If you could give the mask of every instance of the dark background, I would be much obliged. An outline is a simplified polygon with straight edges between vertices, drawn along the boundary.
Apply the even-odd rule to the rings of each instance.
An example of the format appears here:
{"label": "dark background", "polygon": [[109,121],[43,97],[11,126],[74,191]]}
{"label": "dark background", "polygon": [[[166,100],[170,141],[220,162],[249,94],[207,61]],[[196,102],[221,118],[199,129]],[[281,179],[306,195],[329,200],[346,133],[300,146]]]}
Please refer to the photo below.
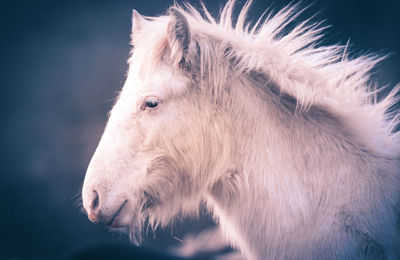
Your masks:
{"label": "dark background", "polygon": [[[131,9],[136,9],[142,14],[151,16],[164,14],[173,1],[156,0],[132,1],[6,1],[0,2],[1,40],[1,82],[0,207],[0,258],[13,257],[41,256],[64,253],[90,244],[97,241],[117,241],[128,244],[127,236],[109,232],[101,226],[90,223],[75,202],[74,195],[80,192],[86,168],[100,138],[107,119],[106,113],[111,107],[118,91],[124,83],[129,51],[129,44]],[[381,85],[400,83],[400,0],[314,0],[312,5],[301,18],[307,18],[317,13],[316,20],[326,19],[325,24],[333,26],[327,30],[324,44],[344,43],[349,39],[354,54],[369,52],[392,55],[381,64],[375,76]],[[181,237],[188,226],[196,230],[207,224],[205,220],[200,224],[179,222],[173,227],[157,234],[157,240],[151,234],[146,240],[146,245],[161,248],[177,240],[169,237]],[[277,10],[291,1],[256,0],[250,13],[250,20],[255,21],[267,7]],[[224,1],[206,0],[206,4],[214,15],[218,12]],[[307,6],[312,1],[303,1],[303,6]],[[191,1],[195,6],[199,6],[198,1]]]}

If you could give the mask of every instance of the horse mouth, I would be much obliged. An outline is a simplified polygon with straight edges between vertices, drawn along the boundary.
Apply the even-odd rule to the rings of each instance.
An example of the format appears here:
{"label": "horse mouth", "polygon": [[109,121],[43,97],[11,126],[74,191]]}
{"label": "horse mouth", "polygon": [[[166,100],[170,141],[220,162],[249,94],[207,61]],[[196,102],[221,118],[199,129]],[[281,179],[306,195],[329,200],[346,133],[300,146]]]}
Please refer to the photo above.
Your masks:
{"label": "horse mouth", "polygon": [[118,216],[119,216],[121,212],[124,208],[126,205],[128,201],[129,200],[125,200],[120,207],[112,217],[110,221],[106,224],[108,227],[115,228],[121,227],[118,222],[119,221],[116,221]]}

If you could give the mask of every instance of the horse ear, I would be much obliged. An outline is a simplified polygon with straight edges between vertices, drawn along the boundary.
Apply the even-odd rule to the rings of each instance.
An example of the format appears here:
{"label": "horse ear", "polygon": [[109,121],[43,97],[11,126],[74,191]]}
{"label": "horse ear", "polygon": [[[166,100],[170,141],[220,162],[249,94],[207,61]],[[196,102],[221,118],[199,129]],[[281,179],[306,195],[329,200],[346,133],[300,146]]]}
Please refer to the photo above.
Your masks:
{"label": "horse ear", "polygon": [[143,25],[146,21],[134,8],[132,11],[132,35],[133,35],[140,30],[143,26]]}
{"label": "horse ear", "polygon": [[184,15],[177,9],[172,6],[169,11],[171,17],[167,27],[168,39],[169,44],[171,52],[171,58],[174,63],[183,64],[185,63],[187,58],[190,41],[190,36],[191,38],[188,22]]}

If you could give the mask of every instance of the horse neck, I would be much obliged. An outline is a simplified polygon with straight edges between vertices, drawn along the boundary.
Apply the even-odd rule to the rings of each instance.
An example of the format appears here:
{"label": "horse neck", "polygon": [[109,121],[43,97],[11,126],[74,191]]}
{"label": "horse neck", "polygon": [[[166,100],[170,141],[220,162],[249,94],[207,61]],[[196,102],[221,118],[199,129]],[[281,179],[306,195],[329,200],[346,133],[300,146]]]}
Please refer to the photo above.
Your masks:
{"label": "horse neck", "polygon": [[[241,150],[241,158],[236,160],[242,164],[236,175],[231,174],[218,184],[217,188],[209,194],[208,200],[228,240],[235,244],[246,254],[247,258],[259,259],[267,252],[265,241],[269,242],[270,248],[274,247],[273,243],[282,244],[279,236],[284,233],[282,229],[292,227],[298,224],[293,219],[306,214],[307,200],[299,186],[302,171],[307,169],[307,163],[303,156],[305,154],[312,157],[315,151],[304,151],[312,146],[317,132],[324,128],[323,131],[330,131],[334,120],[328,114],[316,108],[311,108],[307,115],[296,110],[296,104],[292,97],[278,94],[274,86],[266,91],[257,87],[241,86],[235,86],[231,88],[230,97],[237,100],[231,101],[232,107],[228,108],[234,120],[236,139]],[[318,127],[310,128],[313,119],[321,121]],[[269,256],[274,253],[269,251]],[[235,160],[231,164],[237,164]]]}

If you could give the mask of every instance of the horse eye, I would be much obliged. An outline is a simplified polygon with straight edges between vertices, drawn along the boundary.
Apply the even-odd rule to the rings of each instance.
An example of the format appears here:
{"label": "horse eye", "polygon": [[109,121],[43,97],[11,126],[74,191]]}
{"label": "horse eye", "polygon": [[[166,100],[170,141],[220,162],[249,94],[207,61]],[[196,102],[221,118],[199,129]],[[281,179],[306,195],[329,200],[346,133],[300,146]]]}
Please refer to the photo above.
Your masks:
{"label": "horse eye", "polygon": [[142,107],[142,109],[152,110],[156,109],[159,105],[161,103],[157,97],[147,97]]}

